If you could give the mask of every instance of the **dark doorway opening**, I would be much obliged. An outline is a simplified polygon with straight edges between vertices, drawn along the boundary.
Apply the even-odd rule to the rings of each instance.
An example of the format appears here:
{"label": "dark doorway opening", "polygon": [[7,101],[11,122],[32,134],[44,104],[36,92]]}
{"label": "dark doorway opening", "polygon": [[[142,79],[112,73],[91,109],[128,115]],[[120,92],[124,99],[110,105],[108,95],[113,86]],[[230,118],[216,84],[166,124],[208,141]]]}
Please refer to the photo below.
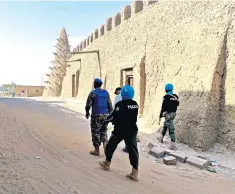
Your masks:
{"label": "dark doorway opening", "polygon": [[78,95],[79,83],[80,72],[78,69],[76,72],[76,97]]}
{"label": "dark doorway opening", "polygon": [[75,75],[72,75],[72,97],[75,97],[76,92],[75,83]]}
{"label": "dark doorway opening", "polygon": [[121,70],[121,86],[125,85],[129,85],[133,87],[134,83],[133,68],[127,68],[129,69],[125,69]]}
{"label": "dark doorway opening", "polygon": [[126,85],[129,85],[133,87],[133,83],[134,81],[133,76],[127,76],[126,79]]}

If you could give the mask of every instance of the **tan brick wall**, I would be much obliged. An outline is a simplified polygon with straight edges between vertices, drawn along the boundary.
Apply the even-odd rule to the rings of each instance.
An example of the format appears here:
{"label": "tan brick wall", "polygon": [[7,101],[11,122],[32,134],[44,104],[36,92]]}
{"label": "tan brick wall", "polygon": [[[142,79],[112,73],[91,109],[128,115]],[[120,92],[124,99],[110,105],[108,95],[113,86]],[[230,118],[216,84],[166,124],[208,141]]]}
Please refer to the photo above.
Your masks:
{"label": "tan brick wall", "polygon": [[[72,74],[80,70],[78,94],[77,99],[85,100],[91,89],[94,77],[106,78],[106,87],[113,98],[114,89],[120,85],[121,75],[121,70],[128,67],[133,67],[134,73],[135,100],[139,103],[144,104],[144,118],[146,125],[159,129],[157,123],[164,91],[164,85],[169,82],[173,83],[180,98],[180,105],[176,120],[176,134],[179,141],[189,144],[194,147],[205,150],[212,146],[217,140],[231,147],[235,148],[235,104],[233,100],[235,67],[234,62],[235,45],[234,40],[235,34],[233,17],[235,6],[234,2],[181,1],[181,2],[160,1],[153,4],[135,2],[131,8],[131,18],[124,20],[125,13],[121,14],[121,23],[116,26],[107,22],[108,26],[112,26],[112,29],[105,26],[103,35],[95,39],[79,51],[99,50],[99,54],[81,54],[72,56],[70,60],[81,59],[81,62],[71,63],[63,82],[62,96],[71,97]],[[222,75],[225,67],[227,71],[227,76]],[[146,77],[145,82],[141,81],[144,74]],[[224,104],[220,103],[224,100]]]}
{"label": "tan brick wall", "polygon": [[17,85],[15,88],[15,95],[18,96],[31,97],[42,96],[43,92],[45,87],[43,86],[31,86]]}

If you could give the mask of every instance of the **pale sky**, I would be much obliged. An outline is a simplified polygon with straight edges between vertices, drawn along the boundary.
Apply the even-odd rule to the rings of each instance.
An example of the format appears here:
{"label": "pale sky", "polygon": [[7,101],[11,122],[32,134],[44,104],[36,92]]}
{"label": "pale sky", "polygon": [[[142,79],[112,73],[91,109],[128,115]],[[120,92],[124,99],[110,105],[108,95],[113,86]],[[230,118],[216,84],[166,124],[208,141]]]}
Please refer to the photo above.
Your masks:
{"label": "pale sky", "polygon": [[131,3],[131,1],[122,1],[114,2],[115,1],[94,2],[88,1],[84,2],[78,1],[76,2],[0,2],[0,64],[1,68],[0,75],[0,84],[4,84],[14,82],[20,85],[41,85],[42,77],[45,81],[46,77],[45,74],[49,72],[50,61],[53,60],[53,52],[55,52],[56,39],[64,26],[69,36],[70,44],[73,48],[102,24],[104,24],[107,18],[121,11],[124,6]]}

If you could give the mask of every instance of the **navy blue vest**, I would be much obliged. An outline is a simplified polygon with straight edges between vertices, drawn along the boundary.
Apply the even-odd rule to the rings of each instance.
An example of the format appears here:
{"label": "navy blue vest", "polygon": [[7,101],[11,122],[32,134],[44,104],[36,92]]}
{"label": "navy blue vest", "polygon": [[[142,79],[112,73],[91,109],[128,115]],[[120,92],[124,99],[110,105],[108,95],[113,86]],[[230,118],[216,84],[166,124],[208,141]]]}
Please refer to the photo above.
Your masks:
{"label": "navy blue vest", "polygon": [[100,88],[98,88],[94,90],[93,91],[95,95],[94,104],[93,102],[92,109],[92,114],[108,114],[108,93],[107,91]]}

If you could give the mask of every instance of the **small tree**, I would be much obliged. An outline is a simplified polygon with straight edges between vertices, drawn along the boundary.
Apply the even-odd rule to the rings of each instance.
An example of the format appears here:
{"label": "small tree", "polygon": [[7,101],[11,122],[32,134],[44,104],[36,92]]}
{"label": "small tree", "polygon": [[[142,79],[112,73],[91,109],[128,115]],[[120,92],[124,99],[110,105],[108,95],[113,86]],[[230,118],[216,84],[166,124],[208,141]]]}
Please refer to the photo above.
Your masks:
{"label": "small tree", "polygon": [[15,89],[16,85],[16,83],[15,82],[11,82],[11,84],[4,84],[2,85],[2,89],[6,91],[13,91]]}

